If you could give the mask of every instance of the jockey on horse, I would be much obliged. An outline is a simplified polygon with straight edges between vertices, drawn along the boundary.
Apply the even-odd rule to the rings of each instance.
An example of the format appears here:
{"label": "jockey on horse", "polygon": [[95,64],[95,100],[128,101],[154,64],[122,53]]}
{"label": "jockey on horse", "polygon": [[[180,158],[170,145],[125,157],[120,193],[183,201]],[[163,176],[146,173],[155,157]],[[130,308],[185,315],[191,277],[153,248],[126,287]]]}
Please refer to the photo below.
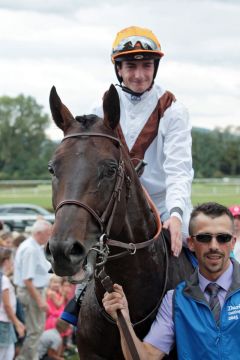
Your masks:
{"label": "jockey on horse", "polygon": [[[111,57],[119,83],[116,88],[120,99],[120,106],[121,114],[118,132],[121,141],[127,148],[134,164],[146,164],[140,179],[159,211],[164,228],[169,230],[171,241],[171,249],[174,256],[178,257],[182,248],[182,244],[188,236],[188,225],[191,209],[191,186],[193,175],[191,149],[191,127],[187,110],[180,102],[175,99],[174,95],[154,82],[159,66],[160,59],[164,56],[158,39],[150,29],[132,26],[120,31],[114,40]],[[80,303],[76,300],[82,297],[82,292],[86,285],[82,284],[77,287],[76,298],[72,299],[65,309],[62,318],[67,321],[76,324]],[[93,110],[94,114],[103,117],[103,111],[102,106]]]}

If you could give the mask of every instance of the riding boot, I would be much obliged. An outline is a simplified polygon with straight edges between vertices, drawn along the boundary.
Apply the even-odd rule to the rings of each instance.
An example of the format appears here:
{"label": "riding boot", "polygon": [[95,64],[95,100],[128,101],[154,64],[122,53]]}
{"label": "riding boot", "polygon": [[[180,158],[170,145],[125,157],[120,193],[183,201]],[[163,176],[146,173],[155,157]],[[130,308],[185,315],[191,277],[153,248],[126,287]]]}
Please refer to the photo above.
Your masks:
{"label": "riding boot", "polygon": [[61,315],[61,319],[75,326],[77,326],[78,316],[80,311],[82,300],[84,296],[87,286],[88,282],[84,282],[80,284],[77,284],[75,292],[75,296],[68,302],[63,311]]}

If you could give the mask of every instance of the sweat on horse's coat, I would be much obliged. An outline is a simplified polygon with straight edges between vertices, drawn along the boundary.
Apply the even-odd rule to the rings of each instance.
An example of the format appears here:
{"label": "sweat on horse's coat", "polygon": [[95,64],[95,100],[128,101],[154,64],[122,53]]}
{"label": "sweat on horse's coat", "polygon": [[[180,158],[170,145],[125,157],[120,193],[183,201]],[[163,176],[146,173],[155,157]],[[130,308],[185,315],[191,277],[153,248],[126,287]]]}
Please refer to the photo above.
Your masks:
{"label": "sweat on horse's coat", "polygon": [[[113,281],[122,285],[128,299],[131,318],[138,336],[142,339],[148,331],[157,311],[157,305],[165,290],[173,288],[193,270],[184,252],[177,258],[171,256],[169,241],[166,248],[161,238],[169,234],[163,229],[160,236],[148,246],[138,250],[132,255],[130,251],[125,251],[123,257],[121,248],[106,245],[107,238],[116,240],[126,244],[140,244],[153,238],[157,231],[155,219],[144,194],[138,177],[128,155],[117,136],[117,128],[120,116],[119,97],[113,84],[104,98],[104,120],[92,115],[74,118],[68,109],[62,103],[54,87],[50,92],[50,105],[54,121],[59,128],[63,130],[65,140],[58,147],[49,166],[52,174],[53,206],[58,209],[51,238],[46,249],[47,257],[51,261],[54,272],[61,276],[73,276],[77,273],[83,275],[79,270],[84,269],[89,256],[96,249],[101,252],[99,238],[103,239],[102,246],[105,252],[106,262],[103,268]],[[90,282],[83,300],[80,313],[77,334],[78,348],[81,360],[118,360],[123,359],[117,326],[104,315],[102,298],[105,291],[97,275]],[[108,237],[101,237],[107,228],[109,232]],[[170,270],[166,274],[166,262]]]}

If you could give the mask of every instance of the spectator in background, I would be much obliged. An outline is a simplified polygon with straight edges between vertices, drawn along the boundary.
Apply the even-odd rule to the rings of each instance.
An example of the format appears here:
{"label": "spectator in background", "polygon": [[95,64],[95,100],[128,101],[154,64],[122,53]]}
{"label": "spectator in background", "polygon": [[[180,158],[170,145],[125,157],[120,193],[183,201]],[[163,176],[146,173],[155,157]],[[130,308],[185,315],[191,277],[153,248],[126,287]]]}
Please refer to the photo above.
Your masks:
{"label": "spectator in background", "polygon": [[16,232],[15,230],[12,234],[13,236],[13,244],[12,242],[13,248],[13,252],[14,258],[17,250],[17,249],[23,241],[25,241],[27,237],[25,234]]}
{"label": "spectator in background", "polygon": [[12,234],[9,230],[5,230],[3,229],[0,234],[3,246],[8,248],[12,248],[13,246],[13,238]]}
{"label": "spectator in background", "polygon": [[[63,312],[66,305],[69,301],[69,300],[73,298],[75,291],[76,286],[70,283],[67,279],[68,278],[63,278],[62,281],[62,293],[64,297],[64,301]],[[65,351],[70,350],[71,346],[71,344],[76,344],[76,340],[75,337],[76,335],[72,327],[69,327],[66,331],[61,334],[63,339],[63,347]],[[60,317],[64,320],[64,318]]]}
{"label": "spectator in background", "polygon": [[16,337],[14,329],[14,326],[19,336],[23,338],[25,331],[25,327],[23,323],[17,318],[16,313],[16,297],[14,288],[10,280],[7,275],[11,270],[13,264],[12,259],[12,251],[8,248],[0,247],[0,360],[11,360],[14,358]]}
{"label": "spectator in background", "polygon": [[62,291],[62,278],[54,274],[52,274],[50,280],[49,285],[46,292],[46,299],[48,307],[46,318],[45,329],[47,330],[55,327],[57,319],[59,318],[64,308],[65,303],[65,299],[64,295]]}
{"label": "spectator in background", "polygon": [[62,281],[62,292],[64,296],[65,300],[65,306],[69,301],[72,297],[73,297],[75,293],[75,289],[76,285],[71,284],[66,278],[63,278]]}
{"label": "spectator in background", "polygon": [[61,356],[62,354],[63,349],[62,348],[63,342],[61,334],[66,331],[69,327],[69,324],[60,319],[57,319],[56,322],[55,327],[44,331],[40,338],[38,349],[39,359],[42,360],[64,360],[64,356]]}
{"label": "spectator in background", "polygon": [[3,246],[4,244],[1,236],[3,232],[4,228],[4,224],[0,219],[0,246]]}
{"label": "spectator in background", "polygon": [[240,205],[235,205],[229,208],[234,218],[234,230],[236,238],[236,243],[233,252],[236,259],[240,262]]}
{"label": "spectator in background", "polygon": [[[13,231],[12,234],[13,241],[12,242],[12,249],[11,247],[13,259],[15,258],[16,251],[21,242],[23,242],[26,238],[27,237],[23,234],[16,231]],[[23,307],[18,298],[17,297],[16,310],[16,315],[19,320],[23,323],[25,324],[24,317]],[[17,356],[18,355],[23,342],[24,338],[20,336],[19,335],[15,326],[15,331],[17,338],[17,340],[15,344],[15,356]],[[13,276],[13,266],[12,269],[10,269],[11,272],[7,275],[11,276],[11,279]]]}
{"label": "spectator in background", "polygon": [[12,232],[13,240],[13,246],[16,250],[18,248],[21,243],[25,240],[26,240],[27,236],[25,234],[14,231]]}
{"label": "spectator in background", "polygon": [[16,252],[14,268],[14,282],[17,286],[17,294],[20,301],[22,303],[25,315],[26,335],[20,352],[16,359],[21,360],[37,360],[38,358],[37,349],[39,340],[41,335],[44,330],[47,306],[45,295],[45,291],[49,281],[49,276],[48,271],[51,267],[49,262],[46,260],[43,247],[47,242],[52,232],[52,224],[44,220],[37,220],[32,227],[32,235],[23,242],[18,248]]}

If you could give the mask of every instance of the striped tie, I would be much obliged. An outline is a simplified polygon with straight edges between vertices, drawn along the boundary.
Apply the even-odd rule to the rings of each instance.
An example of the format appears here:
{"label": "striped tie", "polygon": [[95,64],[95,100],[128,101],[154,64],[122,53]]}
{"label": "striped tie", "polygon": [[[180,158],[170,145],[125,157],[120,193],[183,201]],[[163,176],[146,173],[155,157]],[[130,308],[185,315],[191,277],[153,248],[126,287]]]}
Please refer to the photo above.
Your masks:
{"label": "striped tie", "polygon": [[217,324],[218,326],[219,324],[221,308],[219,300],[218,295],[217,295],[221,287],[218,284],[214,283],[209,283],[207,287],[206,286],[206,291],[207,291],[210,297],[209,300],[209,305],[212,311]]}

